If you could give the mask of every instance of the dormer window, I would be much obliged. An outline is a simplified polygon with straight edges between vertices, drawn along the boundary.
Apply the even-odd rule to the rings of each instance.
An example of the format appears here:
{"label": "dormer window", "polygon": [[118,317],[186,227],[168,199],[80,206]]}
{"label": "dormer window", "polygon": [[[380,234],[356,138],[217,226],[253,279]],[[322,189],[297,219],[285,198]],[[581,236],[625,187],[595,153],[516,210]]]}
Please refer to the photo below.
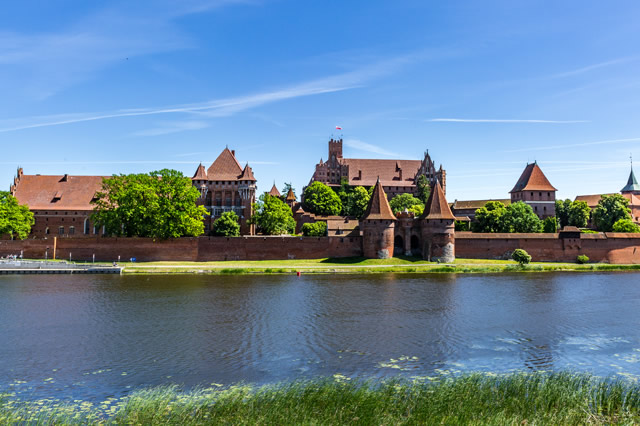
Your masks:
{"label": "dormer window", "polygon": [[53,197],[52,202],[56,202],[60,200],[62,196],[62,192],[61,191],[57,191]]}

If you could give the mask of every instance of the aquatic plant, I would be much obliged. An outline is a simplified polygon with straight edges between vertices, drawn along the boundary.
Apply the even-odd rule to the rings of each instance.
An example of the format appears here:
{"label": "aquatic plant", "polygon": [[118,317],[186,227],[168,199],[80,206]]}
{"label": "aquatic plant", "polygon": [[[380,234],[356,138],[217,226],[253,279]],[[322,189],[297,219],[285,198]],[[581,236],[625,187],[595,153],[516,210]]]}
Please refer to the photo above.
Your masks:
{"label": "aquatic plant", "polygon": [[473,373],[464,375],[443,375],[421,378],[416,376],[415,380],[360,381],[338,374],[329,378],[256,387],[245,385],[225,387],[213,383],[212,387],[183,392],[177,386],[167,386],[138,391],[121,400],[112,399],[99,403],[76,401],[65,403],[49,399],[29,402],[12,399],[10,395],[0,396],[0,423],[69,424],[282,424],[431,424],[444,423],[521,424],[528,423],[551,424],[624,424],[640,422],[640,386],[636,381],[624,379],[603,379],[584,374],[560,373],[523,373],[502,375]]}

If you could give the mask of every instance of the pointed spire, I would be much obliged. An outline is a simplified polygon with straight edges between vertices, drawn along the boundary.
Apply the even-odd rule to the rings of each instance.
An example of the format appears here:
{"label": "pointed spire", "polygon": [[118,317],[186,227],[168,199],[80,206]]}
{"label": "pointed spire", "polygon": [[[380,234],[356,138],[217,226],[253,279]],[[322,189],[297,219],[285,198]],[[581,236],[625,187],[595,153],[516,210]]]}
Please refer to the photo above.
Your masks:
{"label": "pointed spire", "polygon": [[420,217],[420,219],[445,219],[454,220],[455,218],[450,208],[443,191],[442,187],[437,179],[428,198],[423,214]]}
{"label": "pointed spire", "polygon": [[269,191],[268,195],[276,197],[280,197],[281,195],[275,184],[275,180],[273,184],[273,185],[270,191]]}
{"label": "pointed spire", "polygon": [[296,201],[296,197],[294,193],[292,188],[290,187],[288,192],[286,196],[286,201],[292,202],[290,201]]}
{"label": "pointed spire", "polygon": [[620,192],[622,193],[635,192],[640,192],[640,184],[638,184],[636,177],[635,177],[632,165],[632,157],[630,157],[631,161],[631,169],[627,184]]}
{"label": "pointed spire", "polygon": [[207,173],[203,165],[200,163],[192,179],[193,180],[207,180]]}
{"label": "pointed spire", "polygon": [[247,162],[246,164],[239,179],[240,180],[256,181],[256,180],[253,174],[251,167],[250,168]]}
{"label": "pointed spire", "polygon": [[374,188],[366,211],[362,219],[363,220],[369,220],[373,219],[384,220],[397,220],[391,209],[385,193],[378,177],[376,184]]}

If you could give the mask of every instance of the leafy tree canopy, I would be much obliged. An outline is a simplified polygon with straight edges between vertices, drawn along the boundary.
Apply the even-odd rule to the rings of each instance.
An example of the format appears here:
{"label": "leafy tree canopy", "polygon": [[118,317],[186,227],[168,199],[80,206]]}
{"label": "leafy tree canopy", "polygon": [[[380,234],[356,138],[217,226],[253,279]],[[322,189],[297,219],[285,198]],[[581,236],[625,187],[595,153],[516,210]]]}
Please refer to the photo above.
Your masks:
{"label": "leafy tree canopy", "polygon": [[591,212],[591,210],[586,202],[581,200],[577,200],[572,202],[568,210],[568,225],[583,228],[587,226]]}
{"label": "leafy tree canopy", "polygon": [[421,215],[424,208],[424,203],[419,199],[410,194],[406,193],[404,194],[396,195],[389,203],[392,210],[396,215],[406,209],[415,213],[420,212]]}
{"label": "leafy tree canopy", "polygon": [[417,191],[417,197],[425,206],[427,202],[431,191],[431,187],[425,175],[420,175],[416,181]]}
{"label": "leafy tree canopy", "polygon": [[565,200],[556,200],[555,205],[555,209],[556,215],[558,222],[559,227],[562,228],[569,225],[569,210],[571,206],[572,202],[569,198]]}
{"label": "leafy tree canopy", "polygon": [[594,222],[598,230],[604,232],[611,232],[614,224],[621,219],[631,219],[630,210],[628,206],[629,202],[626,198],[619,194],[615,194],[611,195],[603,195],[597,206],[593,212],[593,216]]}
{"label": "leafy tree canopy", "polygon": [[556,233],[558,229],[557,217],[548,217],[544,219],[543,224],[543,232],[546,233]]}
{"label": "leafy tree canopy", "polygon": [[630,219],[620,219],[613,224],[612,230],[613,232],[634,233],[640,233],[640,227],[636,224]]}
{"label": "leafy tree canopy", "polygon": [[347,216],[352,216],[360,219],[364,214],[368,205],[370,198],[369,192],[363,186],[356,186],[345,192],[340,192],[339,194],[342,200],[343,206],[342,215]]}
{"label": "leafy tree canopy", "polygon": [[304,236],[317,237],[321,237],[327,235],[327,223],[323,221],[312,223],[305,223],[301,229]]}
{"label": "leafy tree canopy", "polygon": [[504,228],[502,218],[506,211],[506,207],[503,203],[496,201],[489,201],[482,207],[475,212],[475,219],[472,223],[472,232],[491,233],[503,232]]}
{"label": "leafy tree canopy", "polygon": [[261,195],[258,202],[253,204],[254,214],[251,219],[252,223],[256,224],[260,233],[267,235],[273,235],[294,234],[296,225],[291,209],[280,198],[271,196],[265,193]]}
{"label": "leafy tree canopy", "polygon": [[219,218],[215,220],[212,226],[212,234],[219,236],[235,237],[240,235],[240,231],[239,218],[237,214],[233,211],[229,211],[222,214]]}
{"label": "leafy tree canopy", "polygon": [[502,232],[521,233],[537,233],[542,232],[543,227],[542,222],[534,212],[531,206],[521,201],[513,203],[506,207],[506,211],[502,218]]}
{"label": "leafy tree canopy", "polygon": [[22,240],[28,237],[31,230],[31,225],[35,224],[33,214],[29,209],[27,205],[19,205],[18,200],[8,192],[4,191],[0,191],[0,235],[9,235],[12,240],[15,236]]}
{"label": "leafy tree canopy", "polygon": [[200,236],[204,231],[203,216],[208,214],[204,207],[195,205],[200,193],[192,184],[191,180],[176,170],[164,169],[146,174],[115,175],[103,180],[101,192],[97,192],[92,220],[97,227],[104,226],[107,234],[111,235],[133,237],[148,237],[165,239],[187,236]]}
{"label": "leafy tree canopy", "polygon": [[343,208],[341,199],[332,189],[323,183],[315,181],[305,188],[303,193],[304,201],[303,208],[309,212],[320,215],[339,215]]}

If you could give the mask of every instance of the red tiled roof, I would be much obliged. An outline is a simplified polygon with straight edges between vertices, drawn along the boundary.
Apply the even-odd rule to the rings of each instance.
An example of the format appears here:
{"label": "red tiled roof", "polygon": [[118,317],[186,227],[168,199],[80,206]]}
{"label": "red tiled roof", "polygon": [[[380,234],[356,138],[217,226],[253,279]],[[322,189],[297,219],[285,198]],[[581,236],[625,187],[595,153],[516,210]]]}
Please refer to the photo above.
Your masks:
{"label": "red tiled roof", "polygon": [[429,198],[427,201],[424,211],[420,218],[423,219],[455,219],[444,194],[444,190],[437,179],[435,184],[432,188]]}
{"label": "red tiled roof", "polygon": [[22,175],[15,189],[15,196],[20,204],[27,204],[31,210],[94,210],[91,202],[96,192],[101,191],[102,180],[108,176],[65,176],[59,175],[55,176],[47,175]]}
{"label": "red tiled roof", "polygon": [[529,190],[542,191],[557,191],[557,189],[552,186],[540,168],[536,163],[531,163],[526,166],[522,174],[514,187],[509,193]]}
{"label": "red tiled roof", "polygon": [[245,180],[254,181],[255,183],[256,180],[253,174],[252,169],[247,163],[244,168],[240,177],[239,180]]}
{"label": "red tiled roof", "polygon": [[511,205],[511,199],[486,199],[484,200],[455,200],[450,207],[454,209],[460,210],[465,209],[478,209],[484,207],[485,204],[490,201],[497,201],[502,203],[506,205]]}
{"label": "red tiled roof", "polygon": [[[379,178],[383,186],[412,186],[414,183],[414,178],[418,171],[422,162],[419,160],[395,160],[373,159],[341,159],[342,164],[347,164],[349,167],[349,185],[373,186]],[[402,180],[399,179],[399,174],[397,167],[402,169]],[[362,173],[362,178],[358,179],[360,170]]]}
{"label": "red tiled roof", "polygon": [[218,180],[229,181],[238,180],[243,171],[234,154],[226,147],[222,152],[207,170],[207,176],[209,180]]}
{"label": "red tiled roof", "polygon": [[193,180],[207,180],[207,174],[205,169],[201,162],[200,163],[192,179]]}
{"label": "red tiled roof", "polygon": [[269,191],[268,195],[278,197],[282,196],[281,195],[275,184],[276,183],[274,183],[270,191]]}
{"label": "red tiled roof", "polygon": [[382,220],[397,220],[391,209],[385,193],[382,187],[382,182],[378,179],[373,190],[369,204],[365,213],[362,219],[365,220],[375,219]]}
{"label": "red tiled roof", "polygon": [[296,197],[292,189],[293,188],[289,188],[289,190],[287,194],[286,199],[288,201],[295,201],[296,199]]}
{"label": "red tiled roof", "polygon": [[[595,208],[597,206],[603,195],[615,195],[612,193],[610,194],[602,194],[582,195],[576,196],[575,201],[585,201],[591,209]],[[629,193],[621,194],[624,197],[629,200],[629,206],[640,206],[640,198],[639,198],[633,194]]]}

